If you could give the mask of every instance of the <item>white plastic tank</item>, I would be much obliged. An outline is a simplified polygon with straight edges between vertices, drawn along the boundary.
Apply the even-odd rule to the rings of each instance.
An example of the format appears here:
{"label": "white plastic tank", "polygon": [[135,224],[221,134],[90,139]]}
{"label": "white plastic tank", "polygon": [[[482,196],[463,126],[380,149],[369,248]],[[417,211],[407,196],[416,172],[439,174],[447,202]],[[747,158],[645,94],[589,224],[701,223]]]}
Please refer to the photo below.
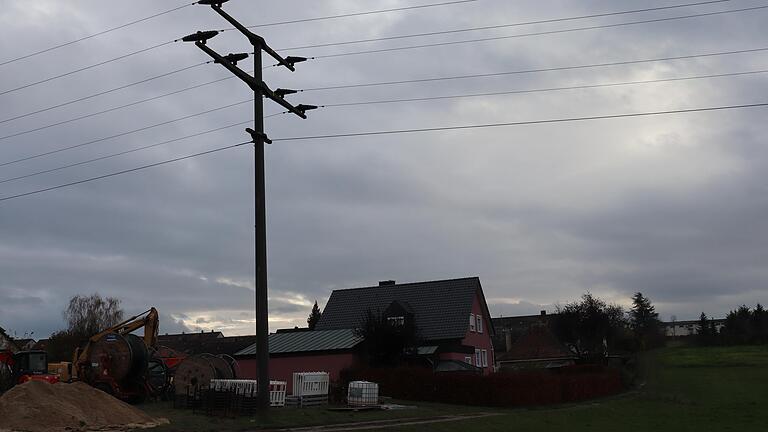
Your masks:
{"label": "white plastic tank", "polygon": [[364,381],[353,381],[349,383],[348,390],[348,396],[347,401],[350,406],[373,406],[378,405],[378,401],[379,397],[378,392],[378,384],[376,383]]}

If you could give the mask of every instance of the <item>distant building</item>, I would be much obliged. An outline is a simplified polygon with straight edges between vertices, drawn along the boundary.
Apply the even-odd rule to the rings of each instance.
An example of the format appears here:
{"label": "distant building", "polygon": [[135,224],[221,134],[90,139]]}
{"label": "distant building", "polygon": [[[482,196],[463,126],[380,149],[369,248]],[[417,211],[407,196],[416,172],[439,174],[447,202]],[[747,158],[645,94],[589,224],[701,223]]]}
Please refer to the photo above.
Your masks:
{"label": "distant building", "polygon": [[13,338],[5,332],[7,331],[0,326],[0,351],[7,351],[16,352],[20,351],[19,347],[16,344]]}
{"label": "distant building", "polygon": [[184,356],[199,354],[212,354],[216,355],[223,354],[232,356],[239,351],[255,343],[256,336],[240,336],[226,337],[220,332],[210,332],[171,334],[167,334],[158,336],[158,343],[163,355],[167,354],[162,350],[170,349],[172,353]]}
{"label": "distant building", "polygon": [[14,342],[21,352],[22,351],[26,351],[31,350],[35,346],[36,342],[34,339],[29,338],[25,338],[23,339],[14,339]]}
{"label": "distant building", "polygon": [[548,315],[544,310],[538,315],[493,318],[493,322],[497,332],[494,342],[498,360],[497,364],[498,370],[529,368],[556,368],[574,364],[578,356],[556,337],[551,329],[552,320],[558,315]]}
{"label": "distant building", "polygon": [[[663,322],[664,332],[667,337],[684,337],[698,334],[700,322],[699,320],[688,320],[686,321],[681,321]],[[716,331],[720,333],[725,326],[726,322],[726,319],[712,319],[708,322],[714,323]]]}

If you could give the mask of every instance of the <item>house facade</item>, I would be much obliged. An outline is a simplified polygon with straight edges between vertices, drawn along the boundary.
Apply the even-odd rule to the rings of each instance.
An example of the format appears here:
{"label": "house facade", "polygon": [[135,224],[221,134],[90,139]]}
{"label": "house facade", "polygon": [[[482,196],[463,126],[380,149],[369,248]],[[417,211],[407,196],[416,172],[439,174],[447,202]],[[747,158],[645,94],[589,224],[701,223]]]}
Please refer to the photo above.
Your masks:
{"label": "house facade", "polygon": [[394,325],[401,325],[407,320],[413,320],[420,342],[417,354],[432,363],[437,371],[460,370],[466,365],[466,369],[488,374],[494,371],[495,356],[491,339],[494,331],[485,297],[478,277],[399,284],[394,281],[382,281],[376,286],[336,290],[332,293],[315,330],[359,329],[368,311],[382,315]]}

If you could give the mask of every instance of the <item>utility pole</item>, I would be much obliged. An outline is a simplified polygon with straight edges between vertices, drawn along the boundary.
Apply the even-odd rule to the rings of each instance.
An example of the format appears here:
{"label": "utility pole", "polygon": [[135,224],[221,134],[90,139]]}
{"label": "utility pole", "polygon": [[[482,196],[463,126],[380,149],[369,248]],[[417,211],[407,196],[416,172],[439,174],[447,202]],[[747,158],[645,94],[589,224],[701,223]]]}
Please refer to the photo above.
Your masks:
{"label": "utility pole", "polygon": [[181,39],[187,42],[194,42],[196,46],[247,84],[254,91],[254,128],[245,130],[251,135],[254,145],[254,186],[255,218],[255,307],[257,346],[258,380],[258,407],[266,410],[270,405],[269,353],[267,268],[264,145],[273,143],[264,132],[264,123],[263,98],[268,98],[282,106],[289,112],[306,120],[306,111],[318,108],[311,105],[293,105],[284,99],[285,95],[297,92],[292,90],[284,89],[271,90],[262,80],[262,52],[266,52],[280,64],[293,72],[295,63],[306,61],[306,57],[288,57],[284,58],[269,47],[263,38],[251,32],[222,9],[222,4],[229,0],[199,0],[197,4],[208,5],[244,35],[253,46],[254,66],[253,77],[236,66],[238,62],[248,57],[248,53],[232,54],[222,56],[207,46],[206,42],[220,32],[216,31],[197,32]]}

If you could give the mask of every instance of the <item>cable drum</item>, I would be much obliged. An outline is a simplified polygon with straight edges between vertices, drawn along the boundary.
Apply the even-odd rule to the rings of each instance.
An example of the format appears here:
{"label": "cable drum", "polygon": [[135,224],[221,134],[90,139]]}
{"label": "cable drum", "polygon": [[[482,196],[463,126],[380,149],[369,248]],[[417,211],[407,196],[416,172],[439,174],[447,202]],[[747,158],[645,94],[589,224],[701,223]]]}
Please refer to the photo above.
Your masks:
{"label": "cable drum", "polygon": [[207,387],[213,379],[231,379],[235,378],[234,370],[227,360],[220,357],[209,354],[197,354],[186,358],[180,363],[176,369],[173,380],[175,395],[185,395],[189,390],[202,387]]}
{"label": "cable drum", "polygon": [[122,335],[115,333],[111,333],[94,343],[88,359],[91,378],[102,377],[109,377],[117,382],[127,382],[144,374],[147,368],[148,356],[147,348],[141,338],[132,334]]}

